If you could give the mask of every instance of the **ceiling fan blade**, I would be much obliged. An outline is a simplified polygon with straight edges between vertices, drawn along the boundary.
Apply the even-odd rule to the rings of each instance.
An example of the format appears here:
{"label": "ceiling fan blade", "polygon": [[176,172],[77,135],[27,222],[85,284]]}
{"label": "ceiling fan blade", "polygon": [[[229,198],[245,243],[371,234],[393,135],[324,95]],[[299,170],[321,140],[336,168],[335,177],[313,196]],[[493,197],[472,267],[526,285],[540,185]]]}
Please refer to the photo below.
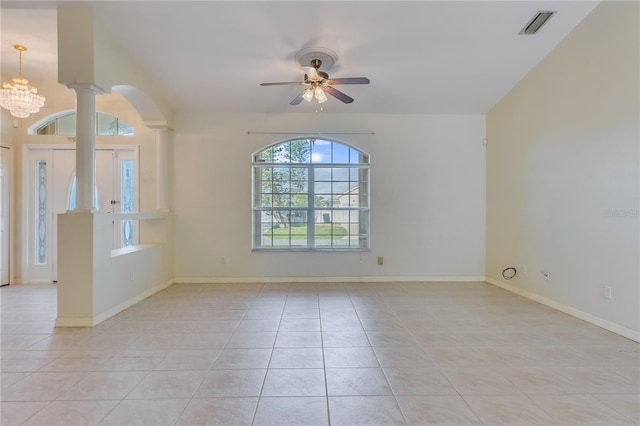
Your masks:
{"label": "ceiling fan blade", "polygon": [[269,83],[263,83],[259,84],[262,86],[266,86],[285,85],[304,85],[309,83],[303,82],[271,82]]}
{"label": "ceiling fan blade", "polygon": [[307,76],[308,80],[313,81],[319,81],[323,79],[323,77],[319,75],[318,70],[315,68],[311,66],[305,66],[301,68],[303,68]]}
{"label": "ceiling fan blade", "polygon": [[369,84],[370,82],[369,78],[363,77],[357,77],[353,78],[337,78],[328,80],[327,83],[332,85],[339,84]]}
{"label": "ceiling fan blade", "polygon": [[303,99],[303,95],[306,91],[306,89],[305,89],[290,102],[290,105],[296,105],[300,104]]}
{"label": "ceiling fan blade", "polygon": [[354,101],[354,99],[342,92],[330,86],[327,86],[323,88],[325,92],[335,97],[341,101],[348,104]]}

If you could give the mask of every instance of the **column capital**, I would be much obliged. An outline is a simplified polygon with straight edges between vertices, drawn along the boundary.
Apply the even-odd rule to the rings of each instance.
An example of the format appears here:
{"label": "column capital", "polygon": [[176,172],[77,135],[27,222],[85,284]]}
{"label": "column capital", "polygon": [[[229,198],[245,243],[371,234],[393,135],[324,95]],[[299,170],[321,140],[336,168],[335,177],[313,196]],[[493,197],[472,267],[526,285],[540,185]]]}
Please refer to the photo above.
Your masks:
{"label": "column capital", "polygon": [[75,83],[65,83],[66,87],[73,90],[77,92],[85,92],[89,91],[96,95],[101,95],[107,93],[104,89],[91,83],[79,83],[73,82]]}

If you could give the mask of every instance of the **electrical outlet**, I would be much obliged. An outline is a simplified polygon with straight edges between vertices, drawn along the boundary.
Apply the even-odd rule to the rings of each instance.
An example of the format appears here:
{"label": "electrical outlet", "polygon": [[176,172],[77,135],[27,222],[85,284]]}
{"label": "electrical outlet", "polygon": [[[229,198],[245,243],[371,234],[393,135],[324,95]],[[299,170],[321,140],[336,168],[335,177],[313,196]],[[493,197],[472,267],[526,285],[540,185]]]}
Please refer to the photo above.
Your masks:
{"label": "electrical outlet", "polygon": [[221,258],[223,264],[229,264],[231,259],[227,256],[223,256],[222,259]]}
{"label": "electrical outlet", "polygon": [[383,257],[381,256],[377,258],[377,264],[379,265],[383,265]]}
{"label": "electrical outlet", "polygon": [[607,285],[605,285],[603,289],[604,289],[604,297],[609,300],[612,300],[612,287]]}
{"label": "electrical outlet", "polygon": [[541,271],[542,275],[544,276],[545,280],[550,281],[550,272],[548,271]]}
{"label": "electrical outlet", "polygon": [[526,275],[527,273],[527,265],[523,265],[522,267],[522,271],[523,275]]}

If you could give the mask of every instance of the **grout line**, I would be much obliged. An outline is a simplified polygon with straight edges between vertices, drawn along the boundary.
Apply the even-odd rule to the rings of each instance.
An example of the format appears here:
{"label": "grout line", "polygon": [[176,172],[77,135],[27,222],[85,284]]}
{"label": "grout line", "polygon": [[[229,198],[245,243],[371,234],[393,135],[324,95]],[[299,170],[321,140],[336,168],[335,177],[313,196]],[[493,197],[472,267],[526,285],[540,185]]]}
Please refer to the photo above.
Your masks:
{"label": "grout line", "polygon": [[[265,375],[258,396],[255,410],[253,415],[251,425],[255,424],[257,413],[261,402],[264,389],[269,372],[275,346],[278,336],[281,323],[283,318],[284,312],[288,298],[289,291],[288,289],[291,287],[287,287],[287,296],[286,296],[284,305],[281,312],[278,326],[276,330],[276,334],[269,358],[266,368]],[[264,289],[266,283],[263,283],[261,287],[260,292]]]}

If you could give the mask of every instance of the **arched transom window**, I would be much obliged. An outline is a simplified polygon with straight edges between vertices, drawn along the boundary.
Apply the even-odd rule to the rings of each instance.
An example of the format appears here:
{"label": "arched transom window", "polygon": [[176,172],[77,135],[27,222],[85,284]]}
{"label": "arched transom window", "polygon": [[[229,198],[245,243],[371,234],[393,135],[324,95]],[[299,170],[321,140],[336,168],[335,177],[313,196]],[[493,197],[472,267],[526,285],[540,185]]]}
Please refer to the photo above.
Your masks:
{"label": "arched transom window", "polygon": [[[68,111],[55,114],[40,121],[33,126],[29,133],[37,135],[62,135],[73,136],[76,132],[76,111]],[[132,126],[116,117],[102,112],[96,112],[96,135],[101,136],[127,136],[135,134]]]}
{"label": "arched transom window", "polygon": [[313,250],[365,250],[369,248],[369,159],[367,154],[343,143],[331,140],[314,138],[300,138],[277,143],[253,154],[253,249]]}

